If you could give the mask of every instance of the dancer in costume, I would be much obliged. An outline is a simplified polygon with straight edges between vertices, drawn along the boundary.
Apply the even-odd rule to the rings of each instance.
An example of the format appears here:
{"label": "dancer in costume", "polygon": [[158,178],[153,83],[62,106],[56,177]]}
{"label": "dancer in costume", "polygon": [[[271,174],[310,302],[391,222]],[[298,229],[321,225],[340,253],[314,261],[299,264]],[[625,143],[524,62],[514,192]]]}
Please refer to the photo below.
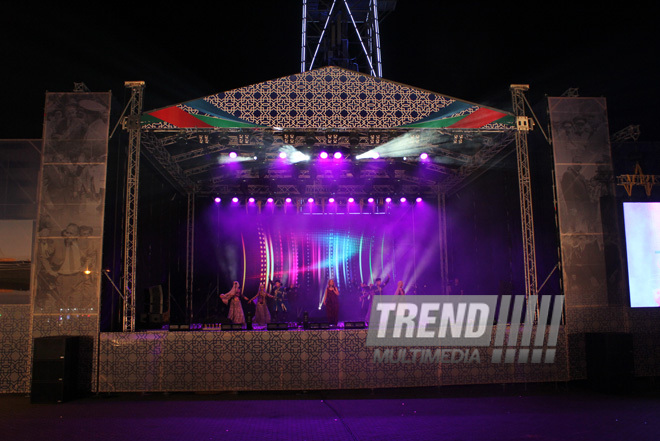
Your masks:
{"label": "dancer in costume", "polygon": [[229,305],[229,312],[228,317],[233,323],[238,324],[245,324],[245,319],[241,302],[241,291],[239,283],[236,280],[233,284],[232,289],[227,293],[219,295],[224,303]]}
{"label": "dancer in costume", "polygon": [[274,296],[268,293],[265,289],[265,285],[260,283],[258,293],[249,301],[252,302],[256,297],[257,301],[256,308],[256,312],[254,318],[254,323],[261,325],[266,325],[271,322],[271,318],[267,303],[267,298],[274,298]]}
{"label": "dancer in costume", "polygon": [[333,279],[330,279],[325,292],[323,304],[325,305],[328,320],[331,325],[337,325],[338,321],[339,306],[339,302],[338,298],[339,294],[338,290]]}

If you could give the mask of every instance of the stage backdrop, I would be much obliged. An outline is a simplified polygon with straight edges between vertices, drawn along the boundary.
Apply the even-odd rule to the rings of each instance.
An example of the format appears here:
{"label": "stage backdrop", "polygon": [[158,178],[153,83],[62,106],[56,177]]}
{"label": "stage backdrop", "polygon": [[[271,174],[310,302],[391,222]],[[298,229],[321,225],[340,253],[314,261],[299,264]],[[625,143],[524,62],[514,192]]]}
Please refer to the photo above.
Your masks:
{"label": "stage backdrop", "polygon": [[[33,309],[33,337],[65,335],[87,336],[86,342],[97,341],[101,266],[100,259],[102,242],[109,117],[111,95],[107,93],[47,93],[46,99],[42,172],[34,255],[36,267],[33,283],[34,294]],[[82,370],[91,374],[93,348],[89,345],[89,369]],[[90,384],[92,378],[80,378],[81,384]]]}
{"label": "stage backdrop", "polygon": [[284,214],[284,208],[265,205],[259,214],[256,206],[216,205],[211,201],[203,210],[196,232],[196,285],[201,286],[218,282],[220,292],[228,292],[234,279],[244,287],[249,298],[256,294],[259,284],[279,279],[289,290],[290,311],[287,318],[298,321],[306,310],[312,318],[326,316],[321,306],[324,291],[330,278],[334,279],[340,291],[340,320],[363,320],[367,310],[360,302],[360,285],[373,283],[376,278],[390,279],[383,294],[393,294],[398,281],[403,281],[407,293],[440,294],[438,221],[435,205],[425,202],[391,203],[391,209],[384,209],[379,213],[368,213],[368,203],[361,214],[356,200],[354,212],[347,213],[345,205],[333,210],[327,208],[325,214],[317,212],[305,201],[302,208],[297,211],[293,203]]}

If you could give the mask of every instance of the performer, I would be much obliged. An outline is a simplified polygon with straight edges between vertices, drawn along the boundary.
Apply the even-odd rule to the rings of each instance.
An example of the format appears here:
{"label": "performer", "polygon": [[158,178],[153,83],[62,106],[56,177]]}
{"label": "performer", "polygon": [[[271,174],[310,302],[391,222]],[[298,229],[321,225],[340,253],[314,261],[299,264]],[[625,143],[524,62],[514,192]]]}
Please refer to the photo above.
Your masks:
{"label": "performer", "polygon": [[233,323],[238,324],[245,324],[245,319],[241,303],[241,291],[239,283],[234,280],[232,288],[228,293],[222,294],[221,293],[220,297],[225,304],[229,304],[230,307],[228,317]]}
{"label": "performer", "polygon": [[339,304],[338,298],[339,294],[338,290],[333,279],[330,279],[327,286],[324,297],[323,303],[326,308],[326,312],[329,323],[336,326],[338,322]]}
{"label": "performer", "polygon": [[397,288],[395,292],[395,295],[406,295],[405,291],[403,287],[403,282],[401,281],[400,280],[397,284]]}
{"label": "performer", "polygon": [[288,311],[288,304],[286,292],[280,281],[276,279],[272,292],[272,298],[274,298],[274,314],[276,320],[281,320],[285,318]]}
{"label": "performer", "polygon": [[373,287],[374,295],[382,295],[383,293],[383,289],[385,288],[389,281],[390,277],[388,276],[385,281],[386,282],[382,282],[380,278],[375,279]]}
{"label": "performer", "polygon": [[373,294],[373,285],[363,283],[361,286],[361,294],[360,298],[361,306],[361,312],[367,322],[369,317],[372,302]]}
{"label": "performer", "polygon": [[267,302],[266,298],[274,298],[274,296],[266,292],[264,284],[260,284],[258,292],[251,300],[250,298],[250,304],[255,298],[257,299],[256,312],[254,318],[254,323],[261,325],[266,325],[271,322],[271,318],[270,313],[268,309]]}

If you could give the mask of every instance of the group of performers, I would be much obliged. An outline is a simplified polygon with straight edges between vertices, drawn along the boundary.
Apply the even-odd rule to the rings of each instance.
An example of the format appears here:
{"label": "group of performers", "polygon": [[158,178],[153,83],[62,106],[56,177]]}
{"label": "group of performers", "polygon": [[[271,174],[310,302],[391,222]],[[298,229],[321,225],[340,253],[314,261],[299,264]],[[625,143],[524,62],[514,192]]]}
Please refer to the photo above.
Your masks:
{"label": "group of performers", "polygon": [[[264,326],[271,322],[271,311],[268,304],[270,298],[273,305],[273,310],[276,320],[286,318],[289,308],[286,290],[280,281],[271,282],[272,287],[269,293],[263,283],[259,285],[258,291],[251,299],[244,295],[238,282],[234,282],[230,291],[224,294],[220,294],[220,298],[224,304],[229,306],[228,319],[235,324],[246,324],[245,314],[252,316],[255,324]],[[373,297],[382,294],[390,279],[388,275],[384,282],[378,277],[373,284],[364,284],[360,285],[361,293],[360,299],[362,312],[368,323]],[[339,291],[334,279],[329,279],[322,301],[325,308],[328,321],[331,325],[337,326],[339,313]],[[405,295],[406,293],[403,287],[403,281],[399,281],[394,295]],[[243,300],[246,306],[244,312]],[[256,298],[256,306],[254,302]]]}

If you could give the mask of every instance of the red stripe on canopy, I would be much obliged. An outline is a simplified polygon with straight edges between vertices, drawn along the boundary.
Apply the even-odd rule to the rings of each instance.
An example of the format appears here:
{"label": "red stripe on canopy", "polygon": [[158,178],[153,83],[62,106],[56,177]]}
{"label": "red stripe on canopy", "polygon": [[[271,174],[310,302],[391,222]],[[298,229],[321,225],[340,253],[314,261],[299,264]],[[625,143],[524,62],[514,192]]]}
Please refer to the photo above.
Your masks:
{"label": "red stripe on canopy", "polygon": [[507,116],[508,114],[488,109],[480,108],[480,109],[468,115],[456,123],[450,126],[452,128],[479,128],[484,126],[503,117]]}
{"label": "red stripe on canopy", "polygon": [[162,120],[178,127],[187,128],[191,127],[208,128],[213,127],[181,109],[175,106],[155,111],[148,113],[152,116]]}

